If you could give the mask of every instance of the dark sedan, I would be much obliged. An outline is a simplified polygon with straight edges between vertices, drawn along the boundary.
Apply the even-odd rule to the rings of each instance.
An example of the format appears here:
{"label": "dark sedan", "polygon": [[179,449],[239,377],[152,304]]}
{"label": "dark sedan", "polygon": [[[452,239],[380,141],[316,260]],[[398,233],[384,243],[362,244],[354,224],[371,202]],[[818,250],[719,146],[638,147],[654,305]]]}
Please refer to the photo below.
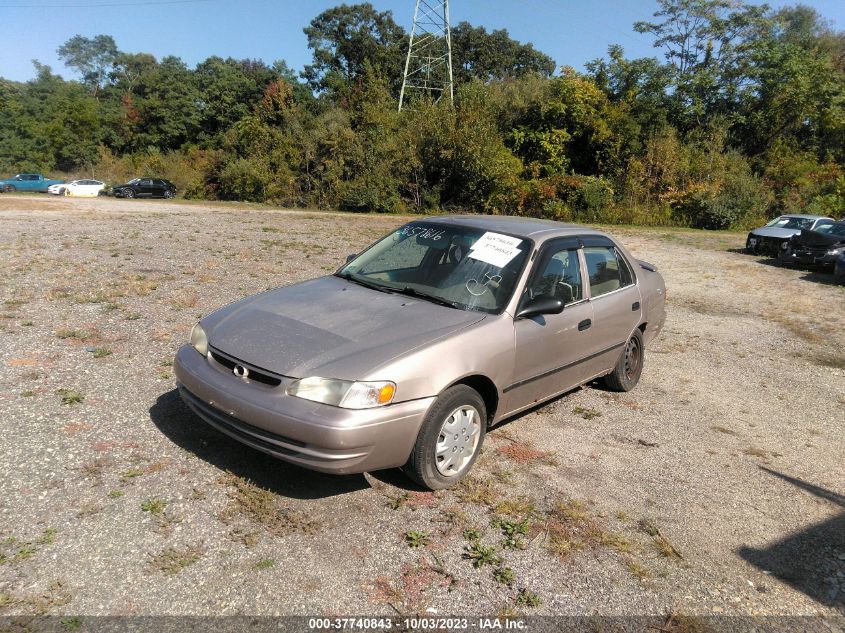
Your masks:
{"label": "dark sedan", "polygon": [[115,197],[132,198],[153,197],[168,198],[174,198],[176,191],[176,187],[169,181],[164,179],[146,178],[137,178],[120,185],[116,185],[112,187],[112,193]]}
{"label": "dark sedan", "polygon": [[778,258],[783,263],[831,268],[845,251],[845,221],[827,221],[818,225],[815,230],[803,230],[785,242]]}

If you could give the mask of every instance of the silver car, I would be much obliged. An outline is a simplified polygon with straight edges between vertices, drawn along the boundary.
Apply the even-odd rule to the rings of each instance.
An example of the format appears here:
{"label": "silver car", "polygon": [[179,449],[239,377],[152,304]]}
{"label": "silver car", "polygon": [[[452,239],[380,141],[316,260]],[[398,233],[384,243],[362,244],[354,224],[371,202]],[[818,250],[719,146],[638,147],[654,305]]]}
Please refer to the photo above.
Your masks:
{"label": "silver car", "polygon": [[764,226],[753,230],[748,234],[746,242],[746,251],[755,254],[762,254],[777,257],[784,246],[792,236],[799,234],[803,230],[815,230],[820,223],[832,221],[832,218],[825,216],[794,214],[780,216],[772,220]]}
{"label": "silver car", "polygon": [[537,404],[600,377],[611,390],[628,391],[636,385],[643,369],[646,345],[659,333],[665,321],[665,282],[653,266],[632,257],[618,241],[603,233],[578,226],[524,218],[484,216],[457,216],[410,222],[374,244],[331,275],[273,290],[232,303],[202,319],[176,357],[175,372],[182,398],[204,421],[238,441],[292,463],[323,472],[352,473],[399,467],[425,488],[441,489],[458,483],[473,466],[488,428]]}

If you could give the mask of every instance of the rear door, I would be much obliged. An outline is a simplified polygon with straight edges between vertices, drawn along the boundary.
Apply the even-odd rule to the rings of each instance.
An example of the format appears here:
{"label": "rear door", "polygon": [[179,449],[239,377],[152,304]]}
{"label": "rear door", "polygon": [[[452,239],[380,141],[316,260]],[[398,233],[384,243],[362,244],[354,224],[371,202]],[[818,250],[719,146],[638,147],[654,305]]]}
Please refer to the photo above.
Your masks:
{"label": "rear door", "polygon": [[592,306],[586,298],[584,274],[580,257],[578,238],[562,238],[545,244],[536,258],[534,268],[523,293],[523,301],[542,295],[550,295],[563,300],[565,307],[561,314],[540,316],[514,320],[515,354],[514,372],[511,384],[503,390],[509,394],[507,408],[512,411],[524,408],[580,384],[585,372],[582,360],[588,352],[592,319]]}
{"label": "rear door", "polygon": [[154,184],[152,179],[145,178],[140,180],[139,187],[139,195],[146,197],[150,197],[154,195]]}
{"label": "rear door", "polygon": [[593,322],[592,326],[593,346],[592,358],[586,363],[587,377],[593,377],[614,367],[630,334],[641,321],[642,301],[633,268],[621,252],[610,239],[602,236],[585,236],[583,254],[587,271],[589,291],[589,300],[593,310]]}

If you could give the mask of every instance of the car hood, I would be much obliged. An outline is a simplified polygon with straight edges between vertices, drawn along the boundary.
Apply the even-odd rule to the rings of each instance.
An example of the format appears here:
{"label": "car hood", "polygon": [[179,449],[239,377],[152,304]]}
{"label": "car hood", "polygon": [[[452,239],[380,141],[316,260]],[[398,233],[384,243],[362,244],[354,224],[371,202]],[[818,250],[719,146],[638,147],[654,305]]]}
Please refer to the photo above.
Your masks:
{"label": "car hood", "polygon": [[403,295],[379,292],[333,276],[328,276],[263,293],[226,306],[202,320],[210,346],[246,363],[283,375],[295,378],[314,376],[352,380],[360,379],[387,362],[420,346],[448,335],[485,319],[484,313],[459,310]]}
{"label": "car hood", "polygon": [[801,245],[810,246],[830,246],[845,241],[845,237],[841,235],[817,232],[818,231],[802,230],[800,234],[796,239],[796,242]]}
{"label": "car hood", "polygon": [[751,232],[752,235],[760,237],[767,237],[787,239],[788,238],[799,233],[801,229],[790,229],[771,227],[764,227],[752,230]]}

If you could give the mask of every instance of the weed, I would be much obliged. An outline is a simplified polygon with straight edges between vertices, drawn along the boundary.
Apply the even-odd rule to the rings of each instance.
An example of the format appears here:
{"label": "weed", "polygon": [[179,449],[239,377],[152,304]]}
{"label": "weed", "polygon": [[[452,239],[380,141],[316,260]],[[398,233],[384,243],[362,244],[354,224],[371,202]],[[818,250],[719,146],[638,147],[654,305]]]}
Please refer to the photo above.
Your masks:
{"label": "weed", "polygon": [[37,392],[33,390],[28,390],[21,392],[20,396],[25,397],[33,397],[37,395]]}
{"label": "weed", "polygon": [[400,509],[407,501],[410,497],[410,493],[405,492],[400,494],[388,496],[387,505],[390,509],[396,510]]}
{"label": "weed", "polygon": [[426,531],[409,531],[405,533],[405,541],[408,546],[412,548],[417,548],[426,546],[430,540],[430,533]]}
{"label": "weed", "polygon": [[109,491],[108,496],[108,497],[113,498],[119,498],[125,495],[124,491],[117,489],[116,489],[114,490]]}
{"label": "weed", "polygon": [[72,339],[85,340],[91,335],[87,330],[75,328],[61,328],[54,334],[61,339]]}
{"label": "weed", "polygon": [[486,546],[477,542],[464,547],[464,551],[463,558],[470,560],[474,568],[479,568],[485,565],[499,565],[502,561],[501,557],[497,555],[496,550],[494,546]]}
{"label": "weed", "polygon": [[650,519],[644,518],[638,522],[638,528],[647,535],[651,537],[655,548],[660,555],[666,558],[671,558],[684,559],[681,554],[668,539],[664,536],[653,522]]}
{"label": "weed", "polygon": [[516,574],[510,567],[497,567],[493,573],[493,577],[496,582],[509,586],[513,585],[516,579]]}
{"label": "weed", "polygon": [[463,532],[464,538],[471,543],[475,543],[479,541],[481,537],[481,530],[474,528],[466,528]]}
{"label": "weed", "polygon": [[80,629],[82,625],[82,619],[77,616],[62,619],[61,624],[64,629],[68,631],[75,631]]}
{"label": "weed", "polygon": [[57,530],[54,528],[48,528],[43,531],[41,538],[40,536],[37,542],[38,544],[47,545],[53,544],[55,540],[55,535],[57,534]]}
{"label": "weed", "polygon": [[650,579],[652,575],[650,571],[646,568],[636,559],[630,557],[625,560],[625,566],[632,575],[640,580]]}
{"label": "weed", "polygon": [[492,527],[496,527],[500,529],[505,537],[502,543],[503,547],[510,549],[525,549],[525,544],[522,536],[528,533],[530,522],[527,518],[520,521],[510,519],[494,518],[491,523]]}
{"label": "weed", "polygon": [[536,509],[532,500],[527,497],[521,496],[515,499],[506,499],[496,504],[494,509],[496,513],[513,517],[520,518],[532,516],[536,513]]}
{"label": "weed", "polygon": [[157,515],[162,513],[167,505],[167,502],[159,498],[152,498],[145,501],[141,504],[141,509],[146,512],[149,512],[150,514]]}
{"label": "weed", "polygon": [[603,415],[600,411],[590,408],[585,408],[580,406],[576,406],[572,412],[576,415],[580,415],[583,419],[587,420],[591,420],[595,418],[600,417]]}
{"label": "weed", "polygon": [[229,506],[224,512],[224,518],[230,518],[235,514],[241,514],[250,520],[263,526],[266,531],[275,536],[283,536],[297,532],[308,534],[315,534],[321,527],[319,523],[311,519],[303,512],[282,507],[277,495],[268,490],[264,489],[245,479],[229,473],[223,478],[223,482],[229,485],[228,495],[231,501]]}
{"label": "weed", "polygon": [[240,528],[235,528],[228,535],[229,539],[233,541],[242,543],[246,548],[251,548],[258,544],[259,534],[257,531]]}
{"label": "weed", "polygon": [[142,470],[135,468],[130,468],[124,472],[121,476],[121,480],[124,482],[140,476],[143,474]]}
{"label": "weed", "polygon": [[529,607],[538,607],[542,602],[538,594],[525,588],[520,588],[515,599],[516,606]]}
{"label": "weed", "polygon": [[110,356],[113,352],[109,349],[104,347],[98,347],[93,350],[93,358],[102,358]]}
{"label": "weed", "polygon": [[263,570],[268,569],[276,565],[276,561],[268,558],[269,559],[264,559],[256,563],[253,567],[257,570]]}
{"label": "weed", "polygon": [[174,575],[178,573],[183,569],[195,563],[201,558],[203,551],[200,546],[190,545],[182,548],[169,547],[154,555],[150,554],[149,567],[154,571],[158,571],[166,575]]}
{"label": "weed", "polygon": [[59,388],[55,393],[61,396],[61,403],[64,405],[72,405],[82,403],[85,399],[85,395],[82,393],[74,390],[63,388]]}
{"label": "weed", "polygon": [[456,493],[458,497],[462,502],[473,503],[481,505],[494,506],[497,501],[499,496],[490,480],[473,477],[468,477],[461,482],[456,489]]}
{"label": "weed", "polygon": [[98,457],[90,462],[84,464],[78,469],[83,478],[92,478],[96,479],[101,477],[105,468],[112,463],[110,459],[102,457]]}

